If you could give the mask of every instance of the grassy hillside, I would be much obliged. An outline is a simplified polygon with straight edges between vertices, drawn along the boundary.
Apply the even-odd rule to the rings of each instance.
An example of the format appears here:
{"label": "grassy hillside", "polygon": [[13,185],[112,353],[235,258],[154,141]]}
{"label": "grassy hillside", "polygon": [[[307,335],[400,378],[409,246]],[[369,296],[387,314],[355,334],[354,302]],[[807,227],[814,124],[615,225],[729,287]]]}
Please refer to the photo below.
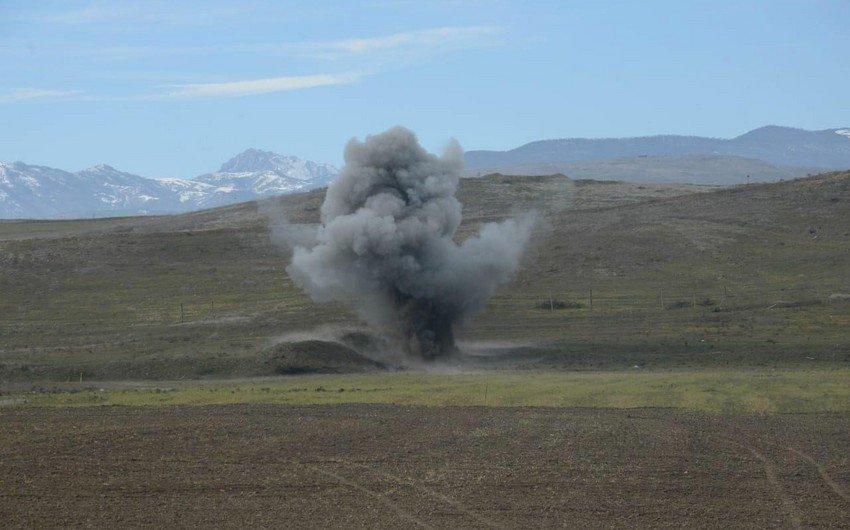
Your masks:
{"label": "grassy hillside", "polygon": [[[466,215],[458,237],[467,237],[481,223],[533,208],[541,213],[541,223],[519,276],[499,291],[485,311],[459,334],[470,351],[489,353],[510,349],[520,366],[583,368],[642,366],[764,365],[789,364],[845,365],[850,359],[850,304],[829,296],[850,291],[850,173],[844,172],[785,182],[724,189],[692,186],[658,186],[571,180],[561,177],[507,177],[496,175],[464,180],[459,194]],[[0,222],[0,379],[163,378],[260,374],[270,366],[264,362],[281,340],[308,338],[299,332],[321,328],[314,336],[321,338],[329,325],[357,326],[357,318],[341,304],[317,306],[294,287],[286,275],[287,251],[274,243],[276,228],[284,217],[296,223],[317,222],[322,191],[177,216],[46,223]],[[498,364],[497,359],[483,356],[477,362]]]}
{"label": "grassy hillside", "polygon": [[736,185],[761,182],[769,182],[801,177],[824,171],[812,168],[777,166],[755,159],[732,156],[710,155],[681,155],[677,156],[647,156],[567,162],[535,163],[498,167],[487,170],[470,169],[466,172],[472,175],[496,172],[513,175],[545,175],[559,173],[567,174],[574,178],[604,180],[616,180],[643,183],[680,183],[685,182],[701,184]]}

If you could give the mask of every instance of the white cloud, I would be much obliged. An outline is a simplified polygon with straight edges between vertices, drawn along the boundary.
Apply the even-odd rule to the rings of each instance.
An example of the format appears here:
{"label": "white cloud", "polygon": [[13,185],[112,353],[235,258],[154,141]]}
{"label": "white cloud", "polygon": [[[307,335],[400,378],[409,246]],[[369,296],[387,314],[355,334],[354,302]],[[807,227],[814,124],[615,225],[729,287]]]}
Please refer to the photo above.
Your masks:
{"label": "white cloud", "polygon": [[226,82],[171,85],[164,87],[171,89],[163,93],[150,95],[105,95],[91,94],[87,95],[80,91],[49,90],[28,88],[0,94],[0,103],[8,103],[37,100],[110,101],[136,101],[246,96],[353,83],[362,77],[361,73],[350,72],[338,74],[324,74],[300,76],[291,76]]}
{"label": "white cloud", "polygon": [[69,97],[80,95],[81,91],[50,90],[42,89],[27,88],[10,91],[6,93],[0,94],[0,102],[13,102],[40,99],[65,99]]}
{"label": "white cloud", "polygon": [[352,83],[362,76],[357,73],[343,73],[341,74],[325,74],[302,76],[292,76],[214,83],[175,85],[171,91],[159,97],[167,99],[210,97],[234,97],[278,92]]}
{"label": "white cloud", "polygon": [[283,45],[279,49],[318,58],[333,59],[381,53],[404,51],[412,52],[433,51],[442,51],[477,46],[491,42],[491,38],[502,32],[504,28],[489,26],[467,26],[465,27],[446,27],[400,33],[379,37],[346,39],[344,40]]}

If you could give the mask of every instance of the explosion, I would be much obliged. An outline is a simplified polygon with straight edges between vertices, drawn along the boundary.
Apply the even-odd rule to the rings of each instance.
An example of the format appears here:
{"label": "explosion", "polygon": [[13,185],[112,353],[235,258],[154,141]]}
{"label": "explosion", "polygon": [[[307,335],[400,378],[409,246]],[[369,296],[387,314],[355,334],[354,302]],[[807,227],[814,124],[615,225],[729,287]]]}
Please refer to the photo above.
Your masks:
{"label": "explosion", "polygon": [[322,226],[311,240],[295,246],[292,261],[287,270],[294,282],[318,302],[339,301],[354,303],[362,317],[374,326],[393,329],[403,340],[403,346],[410,354],[432,360],[457,352],[454,336],[455,327],[480,310],[499,285],[507,281],[517,269],[533,223],[530,218],[485,224],[478,235],[457,244],[453,238],[461,221],[461,205],[455,197],[463,164],[463,154],[458,142],[452,141],[441,158],[422,149],[411,130],[395,127],[381,134],[367,137],[363,143],[353,138],[345,148],[345,165],[339,178],[330,185],[321,209]]}

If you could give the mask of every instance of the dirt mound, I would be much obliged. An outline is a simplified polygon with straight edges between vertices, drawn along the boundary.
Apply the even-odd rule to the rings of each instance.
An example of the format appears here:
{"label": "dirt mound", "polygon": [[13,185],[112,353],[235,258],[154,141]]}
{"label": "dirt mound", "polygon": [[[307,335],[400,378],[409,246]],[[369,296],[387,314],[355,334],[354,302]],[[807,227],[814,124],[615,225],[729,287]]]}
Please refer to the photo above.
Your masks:
{"label": "dirt mound", "polygon": [[338,373],[359,372],[380,369],[384,368],[381,364],[365,357],[349,347],[336,342],[316,340],[302,341],[278,344],[265,353],[262,364],[264,372],[272,374],[283,375],[307,373]]}
{"label": "dirt mound", "polygon": [[846,303],[850,303],[850,294],[838,293],[833,293],[828,298],[828,303],[833,304]]}

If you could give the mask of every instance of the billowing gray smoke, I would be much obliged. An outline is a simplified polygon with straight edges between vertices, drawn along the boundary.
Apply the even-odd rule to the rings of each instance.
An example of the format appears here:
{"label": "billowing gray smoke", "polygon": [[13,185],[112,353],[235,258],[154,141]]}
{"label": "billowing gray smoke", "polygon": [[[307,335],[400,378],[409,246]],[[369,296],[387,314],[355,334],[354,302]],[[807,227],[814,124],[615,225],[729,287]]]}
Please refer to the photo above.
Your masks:
{"label": "billowing gray smoke", "polygon": [[322,223],[314,242],[295,247],[291,264],[287,270],[294,281],[317,301],[354,301],[362,316],[375,325],[394,328],[403,338],[405,348],[412,354],[431,359],[455,352],[454,327],[479,310],[499,285],[507,280],[517,268],[532,225],[531,219],[486,224],[478,235],[458,244],[452,239],[461,220],[461,206],[455,196],[462,167],[462,151],[457,142],[452,142],[441,158],[423,150],[412,131],[397,127],[363,141],[351,140],[345,148],[345,166],[340,177],[329,188],[321,210]]}

